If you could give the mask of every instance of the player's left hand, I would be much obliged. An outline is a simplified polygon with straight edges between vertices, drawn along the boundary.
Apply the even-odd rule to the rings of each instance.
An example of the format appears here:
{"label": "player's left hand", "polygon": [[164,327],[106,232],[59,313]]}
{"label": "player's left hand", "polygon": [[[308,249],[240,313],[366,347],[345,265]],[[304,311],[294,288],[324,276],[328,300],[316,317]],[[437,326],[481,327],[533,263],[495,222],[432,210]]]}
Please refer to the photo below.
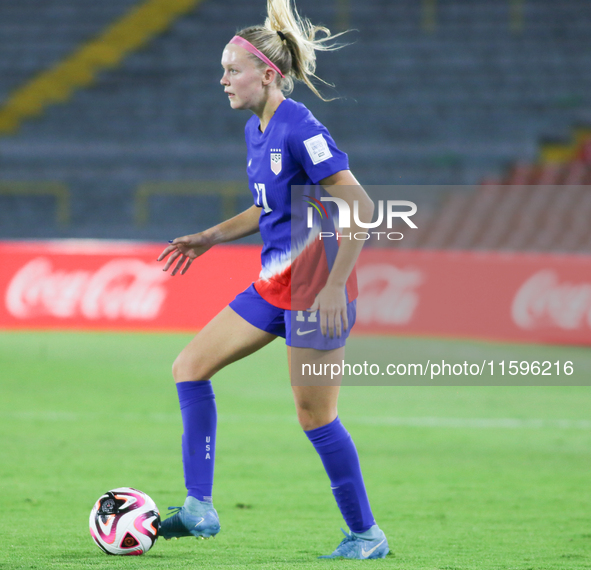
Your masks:
{"label": "player's left hand", "polygon": [[172,245],[167,246],[157,259],[157,261],[161,261],[170,255],[162,271],[168,271],[171,266],[176,262],[176,264],[170,276],[175,276],[179,270],[181,275],[185,274],[194,260],[209,250],[213,245],[213,243],[205,231],[199,233],[177,238],[168,242]]}
{"label": "player's left hand", "polygon": [[341,337],[342,332],[348,330],[349,325],[348,320],[346,295],[344,288],[327,285],[317,295],[312,306],[308,310],[308,312],[318,311],[318,318],[320,323],[321,331],[324,336],[328,334],[330,338]]}

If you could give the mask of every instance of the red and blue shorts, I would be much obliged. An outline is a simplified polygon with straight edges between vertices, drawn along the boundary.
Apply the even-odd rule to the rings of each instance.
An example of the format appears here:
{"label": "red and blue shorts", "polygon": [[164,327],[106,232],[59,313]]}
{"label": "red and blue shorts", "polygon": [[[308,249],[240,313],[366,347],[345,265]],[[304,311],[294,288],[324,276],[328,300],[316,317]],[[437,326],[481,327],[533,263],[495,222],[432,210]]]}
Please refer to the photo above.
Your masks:
{"label": "red and blue shorts", "polygon": [[294,311],[279,308],[272,305],[260,296],[253,285],[237,296],[229,305],[235,312],[256,328],[286,339],[286,344],[293,347],[304,348],[313,348],[319,350],[330,350],[344,346],[347,338],[356,318],[356,300],[349,302],[347,306],[349,326],[347,330],[342,332],[340,337],[331,338],[322,334],[319,321],[316,312]]}

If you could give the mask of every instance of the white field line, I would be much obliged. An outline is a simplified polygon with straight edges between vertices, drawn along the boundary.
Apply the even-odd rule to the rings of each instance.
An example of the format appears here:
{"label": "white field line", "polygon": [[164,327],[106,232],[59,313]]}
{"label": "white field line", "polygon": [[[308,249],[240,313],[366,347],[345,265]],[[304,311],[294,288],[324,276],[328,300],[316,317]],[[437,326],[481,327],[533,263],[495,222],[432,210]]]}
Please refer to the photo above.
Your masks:
{"label": "white field line", "polygon": [[[479,418],[414,417],[396,417],[343,416],[343,423],[348,424],[379,426],[433,428],[507,429],[568,429],[591,430],[591,420],[561,419]],[[119,421],[141,421],[145,422],[181,424],[180,413],[128,413],[112,414],[96,412],[88,413],[48,411],[40,412],[0,412],[0,420],[60,422],[93,422],[116,416]],[[219,422],[238,423],[296,423],[295,416],[283,415],[244,415],[226,414],[220,413]]]}
{"label": "white field line", "polygon": [[431,417],[359,417],[347,419],[347,422],[351,421],[360,424],[382,426],[421,427],[432,428],[462,428],[485,429],[495,428],[516,429],[540,429],[544,428],[565,429],[574,429],[591,430],[591,420],[539,419],[493,418],[453,418]]}

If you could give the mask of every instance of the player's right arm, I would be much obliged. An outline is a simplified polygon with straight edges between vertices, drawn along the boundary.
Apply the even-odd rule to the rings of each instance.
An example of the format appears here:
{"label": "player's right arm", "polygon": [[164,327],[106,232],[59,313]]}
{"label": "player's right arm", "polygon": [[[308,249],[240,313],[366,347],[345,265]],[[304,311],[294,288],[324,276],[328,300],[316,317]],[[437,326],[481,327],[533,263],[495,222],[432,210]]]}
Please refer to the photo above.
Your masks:
{"label": "player's right arm", "polygon": [[171,275],[174,276],[180,269],[181,275],[185,274],[193,261],[215,245],[225,243],[259,232],[259,221],[261,208],[254,205],[241,213],[217,225],[202,232],[177,238],[172,241],[159,256],[157,260],[161,261],[170,255],[162,271],[166,271],[177,261]]}

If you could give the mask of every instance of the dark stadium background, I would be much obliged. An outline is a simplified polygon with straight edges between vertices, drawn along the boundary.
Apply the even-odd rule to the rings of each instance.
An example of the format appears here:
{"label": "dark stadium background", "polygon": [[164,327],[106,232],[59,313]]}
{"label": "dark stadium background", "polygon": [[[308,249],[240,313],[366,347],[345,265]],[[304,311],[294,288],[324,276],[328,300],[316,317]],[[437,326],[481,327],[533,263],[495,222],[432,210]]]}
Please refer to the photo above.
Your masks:
{"label": "dark stadium background", "polygon": [[[400,247],[591,252],[591,225],[577,231],[573,239],[555,240],[551,224],[568,227],[577,213],[584,219],[591,213],[590,194],[584,185],[591,183],[591,4],[585,0],[442,0],[329,0],[322,2],[299,0],[299,12],[335,31],[354,29],[342,39],[353,43],[339,52],[319,54],[317,74],[337,87],[321,89],[325,95],[340,98],[325,104],[299,85],[292,96],[308,105],[350,157],[351,168],[363,185],[413,185],[404,191],[405,198],[417,202],[425,230]],[[0,238],[125,238],[158,241],[202,229],[251,203],[246,183],[243,128],[250,112],[232,112],[219,84],[221,49],[238,28],[261,22],[265,3],[239,0],[175,1],[167,4],[180,7],[177,16],[148,17],[130,26],[139,39],[131,49],[97,55],[91,67],[78,64],[60,77],[23,95],[23,90],[53,67],[66,62],[142,2],[127,0],[93,2],[89,0],[0,0]],[[537,228],[525,237],[512,235],[518,224],[512,224],[500,237],[455,233],[433,236],[428,232],[458,204],[478,210],[478,185],[496,183],[577,185],[576,189],[533,200],[528,188],[508,204],[498,196],[487,208],[482,224],[505,219],[523,205],[522,215]]]}

